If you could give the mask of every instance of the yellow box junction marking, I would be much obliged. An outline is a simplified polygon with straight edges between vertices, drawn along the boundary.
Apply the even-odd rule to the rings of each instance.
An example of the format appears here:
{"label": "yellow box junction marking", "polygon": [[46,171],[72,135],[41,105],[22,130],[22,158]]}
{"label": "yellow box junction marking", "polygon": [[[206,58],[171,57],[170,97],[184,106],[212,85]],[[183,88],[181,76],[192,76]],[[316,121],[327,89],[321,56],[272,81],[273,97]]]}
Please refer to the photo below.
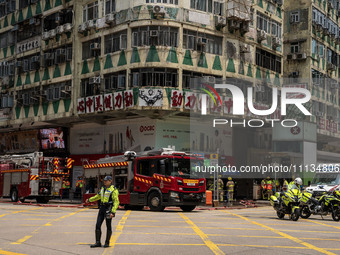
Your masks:
{"label": "yellow box junction marking", "polygon": [[180,216],[185,220],[187,224],[191,226],[194,231],[195,231],[197,235],[199,235],[201,239],[202,239],[207,247],[216,255],[222,255],[226,254],[224,253],[218,248],[216,244],[213,243],[203,231],[186,216],[182,213],[179,213]]}
{"label": "yellow box junction marking", "polygon": [[0,218],[5,216],[8,215],[17,214],[18,213],[25,212],[29,211],[43,209],[39,207],[40,208],[36,208],[25,210],[15,211],[13,212],[0,215]]}
{"label": "yellow box junction marking", "polygon": [[315,221],[311,220],[304,219],[306,220],[303,221],[305,221],[321,225],[328,227],[335,228],[336,229],[340,229],[340,227],[330,225]]}
{"label": "yellow box junction marking", "polygon": [[5,250],[0,249],[0,254],[3,255],[27,255],[22,253],[18,253],[7,251],[3,251]]}
{"label": "yellow box junction marking", "polygon": [[322,248],[317,247],[313,245],[303,241],[295,237],[289,235],[278,230],[272,228],[265,225],[249,219],[243,216],[229,212],[224,210],[223,212],[240,218],[247,221],[252,223],[255,225],[261,226],[262,227],[275,233],[288,239],[304,246],[310,249],[320,252],[324,254],[331,255],[335,255],[335,254],[326,250]]}
{"label": "yellow box junction marking", "polygon": [[131,210],[128,210],[123,216],[120,221],[119,221],[115,231],[112,236],[110,240],[110,248],[105,250],[103,253],[103,255],[108,254],[113,254],[114,248],[118,239],[122,232],[127,219],[131,212]]}
{"label": "yellow box junction marking", "polygon": [[15,242],[10,243],[12,244],[20,244],[26,241],[27,240],[33,236],[30,235],[28,236],[26,236],[20,239]]}

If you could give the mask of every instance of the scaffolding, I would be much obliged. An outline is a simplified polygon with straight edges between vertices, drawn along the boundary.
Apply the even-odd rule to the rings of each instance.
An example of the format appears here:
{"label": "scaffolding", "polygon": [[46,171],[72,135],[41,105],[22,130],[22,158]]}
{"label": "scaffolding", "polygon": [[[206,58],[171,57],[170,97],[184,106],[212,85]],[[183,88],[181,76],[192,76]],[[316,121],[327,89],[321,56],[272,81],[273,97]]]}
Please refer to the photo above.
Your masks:
{"label": "scaffolding", "polygon": [[251,10],[252,2],[249,0],[231,0],[227,2],[227,18],[231,20],[246,21],[250,21],[251,19]]}

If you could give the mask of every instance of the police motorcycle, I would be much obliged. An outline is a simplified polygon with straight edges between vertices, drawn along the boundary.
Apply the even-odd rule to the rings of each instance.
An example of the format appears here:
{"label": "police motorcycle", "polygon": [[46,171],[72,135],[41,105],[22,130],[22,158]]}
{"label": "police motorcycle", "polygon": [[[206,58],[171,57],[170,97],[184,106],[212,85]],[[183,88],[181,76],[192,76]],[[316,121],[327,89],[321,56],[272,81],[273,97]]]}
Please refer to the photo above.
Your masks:
{"label": "police motorcycle", "polygon": [[286,192],[276,192],[275,195],[271,196],[270,199],[271,204],[276,211],[279,219],[283,219],[285,215],[285,214],[289,214],[291,219],[291,220],[296,221],[299,219],[300,215],[300,205],[303,194],[299,189],[291,189]]}
{"label": "police motorcycle", "polygon": [[325,215],[331,214],[334,221],[339,221],[340,219],[340,191],[334,190],[336,191],[329,191],[325,192],[318,198],[314,197],[311,193],[307,193],[310,195],[308,195],[309,199],[304,203],[302,203],[300,208],[301,214],[301,218],[307,219],[308,218],[313,214],[314,215],[327,216]]}

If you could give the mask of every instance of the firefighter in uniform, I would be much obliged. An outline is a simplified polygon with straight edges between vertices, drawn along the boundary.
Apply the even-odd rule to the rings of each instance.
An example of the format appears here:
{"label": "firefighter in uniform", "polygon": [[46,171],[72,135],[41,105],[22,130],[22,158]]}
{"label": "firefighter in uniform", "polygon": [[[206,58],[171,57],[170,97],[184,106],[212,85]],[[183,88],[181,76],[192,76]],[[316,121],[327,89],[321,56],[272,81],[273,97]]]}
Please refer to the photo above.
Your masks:
{"label": "firefighter in uniform", "polygon": [[274,184],[274,180],[273,182],[269,176],[268,175],[266,182],[266,189],[267,199],[270,200],[270,197],[273,193],[273,187],[275,183]]}
{"label": "firefighter in uniform", "polygon": [[231,177],[228,177],[228,181],[226,185],[228,193],[228,202],[229,202],[233,201],[234,187],[235,183],[234,185],[234,180],[233,182]]}
{"label": "firefighter in uniform", "polygon": [[264,199],[265,199],[266,191],[266,181],[264,178],[261,182],[262,197]]}
{"label": "firefighter in uniform", "polygon": [[77,182],[76,183],[76,192],[77,196],[79,196],[80,199],[81,197],[81,195],[82,189],[84,185],[84,180],[83,182],[82,177],[77,177],[79,178]]}
{"label": "firefighter in uniform", "polygon": [[86,200],[86,203],[92,202],[100,200],[100,208],[98,214],[95,233],[96,241],[95,245],[94,243],[90,248],[101,247],[101,226],[105,218],[106,220],[107,231],[106,240],[104,246],[105,248],[109,246],[110,239],[112,234],[112,227],[111,225],[112,219],[115,215],[117,209],[119,205],[119,199],[118,195],[119,195],[118,191],[112,184],[112,177],[107,175],[104,179],[104,185],[101,189],[98,194]]}
{"label": "firefighter in uniform", "polygon": [[68,198],[69,195],[70,183],[68,179],[64,179],[62,185],[62,198]]}
{"label": "firefighter in uniform", "polygon": [[[224,185],[223,180],[219,178],[217,183],[217,179],[215,182],[215,187],[216,189],[217,185],[219,185],[218,189],[220,190],[218,190],[219,194],[219,199],[222,203],[223,201],[223,191],[224,193],[223,189]],[[214,192],[214,184],[212,181],[211,184],[209,186],[209,190],[210,190]]]}

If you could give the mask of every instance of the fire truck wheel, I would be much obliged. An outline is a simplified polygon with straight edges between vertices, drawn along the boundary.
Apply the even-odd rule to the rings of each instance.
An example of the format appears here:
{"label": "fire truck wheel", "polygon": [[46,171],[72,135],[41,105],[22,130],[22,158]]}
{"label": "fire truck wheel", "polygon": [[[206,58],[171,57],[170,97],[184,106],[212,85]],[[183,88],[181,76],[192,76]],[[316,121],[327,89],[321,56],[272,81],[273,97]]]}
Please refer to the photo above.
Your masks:
{"label": "fire truck wheel", "polygon": [[12,202],[17,202],[18,200],[18,192],[16,188],[15,188],[11,190],[11,195],[10,193],[11,199]]}
{"label": "fire truck wheel", "polygon": [[151,211],[163,211],[165,208],[165,206],[162,206],[161,203],[161,197],[159,193],[157,192],[153,192],[149,195],[148,200],[148,204],[150,208]]}
{"label": "fire truck wheel", "polygon": [[195,209],[196,206],[194,205],[188,205],[184,206],[180,206],[181,209],[185,212],[190,212]]}

